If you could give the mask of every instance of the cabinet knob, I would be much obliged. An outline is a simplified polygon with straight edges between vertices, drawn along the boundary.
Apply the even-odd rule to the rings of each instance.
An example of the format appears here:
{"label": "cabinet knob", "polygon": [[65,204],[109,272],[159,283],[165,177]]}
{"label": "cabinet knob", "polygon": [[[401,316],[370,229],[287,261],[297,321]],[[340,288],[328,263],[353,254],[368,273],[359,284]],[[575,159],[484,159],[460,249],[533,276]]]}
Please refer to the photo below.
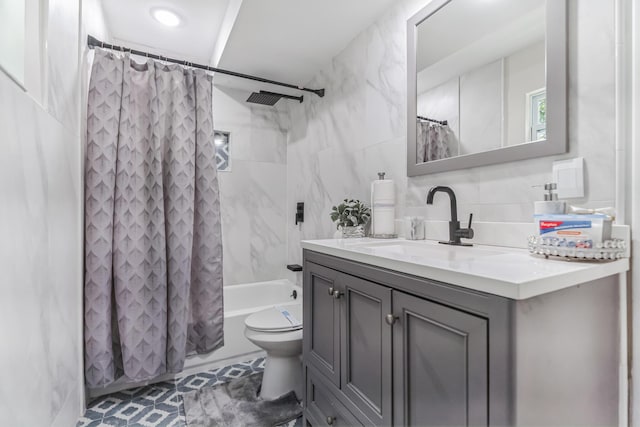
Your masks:
{"label": "cabinet knob", "polygon": [[331,296],[333,296],[334,292],[334,288],[333,287],[329,287],[328,290],[328,294]]}
{"label": "cabinet knob", "polygon": [[331,416],[327,416],[326,421],[327,424],[329,425],[333,425],[335,423],[336,419],[336,417]]}
{"label": "cabinet knob", "polygon": [[388,314],[385,316],[385,320],[388,325],[393,325],[399,318],[399,317],[392,314]]}
{"label": "cabinet knob", "polygon": [[339,299],[343,294],[344,296],[344,293],[337,290],[336,289],[333,293],[333,295],[335,299]]}

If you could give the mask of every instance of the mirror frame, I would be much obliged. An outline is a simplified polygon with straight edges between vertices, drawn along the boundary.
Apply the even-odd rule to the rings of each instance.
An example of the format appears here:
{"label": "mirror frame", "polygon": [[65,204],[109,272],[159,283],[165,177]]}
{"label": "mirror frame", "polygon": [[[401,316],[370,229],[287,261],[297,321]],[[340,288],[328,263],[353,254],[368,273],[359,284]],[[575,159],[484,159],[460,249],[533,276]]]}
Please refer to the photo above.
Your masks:
{"label": "mirror frame", "polygon": [[407,21],[407,150],[407,176],[411,177],[434,173],[456,170],[566,153],[568,149],[567,120],[567,0],[546,0],[546,35],[545,39],[547,104],[547,139],[539,142],[525,142],[521,144],[417,164],[416,145],[417,131],[416,126],[417,104],[417,71],[416,66],[417,26],[429,17],[454,0],[433,0]]}

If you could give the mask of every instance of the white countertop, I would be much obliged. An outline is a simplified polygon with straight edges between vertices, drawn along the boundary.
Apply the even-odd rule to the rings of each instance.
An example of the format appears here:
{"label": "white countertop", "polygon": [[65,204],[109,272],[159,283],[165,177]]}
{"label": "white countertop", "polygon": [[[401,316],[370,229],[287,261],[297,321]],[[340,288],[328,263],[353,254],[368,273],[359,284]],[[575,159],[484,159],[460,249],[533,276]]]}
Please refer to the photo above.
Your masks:
{"label": "white countertop", "polygon": [[302,241],[302,247],[309,250],[438,281],[517,300],[525,299],[627,271],[629,267],[629,260],[625,258],[613,261],[592,262],[551,259],[531,255],[527,250],[494,246],[476,245],[469,247],[442,245],[430,240],[412,241],[401,239],[392,239],[388,240],[364,238],[362,239],[342,239],[308,240]]}

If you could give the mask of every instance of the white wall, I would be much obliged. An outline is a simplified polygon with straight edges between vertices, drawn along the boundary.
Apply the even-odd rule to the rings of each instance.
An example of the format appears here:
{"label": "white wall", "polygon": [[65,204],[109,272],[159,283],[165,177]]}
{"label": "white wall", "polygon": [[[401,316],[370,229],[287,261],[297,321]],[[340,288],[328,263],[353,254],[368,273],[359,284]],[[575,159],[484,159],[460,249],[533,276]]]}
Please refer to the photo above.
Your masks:
{"label": "white wall", "polygon": [[69,426],[74,424],[82,409],[82,361],[80,357],[82,338],[79,322],[81,315],[81,194],[78,61],[80,17],[80,3],[76,0],[54,0],[35,4],[42,7],[34,11],[32,0],[27,3],[27,64],[37,64],[28,70],[25,80],[26,93],[4,76],[0,74],[0,192],[3,198],[0,209],[0,268],[4,273],[0,290],[0,340],[2,344],[1,358],[5,366],[0,388],[0,404],[3,424],[10,425],[47,426],[52,425]]}
{"label": "white wall", "polygon": [[19,82],[22,83],[24,79],[24,71],[25,65],[24,61],[25,29],[25,2],[12,0],[0,0],[0,69],[3,69]]}
{"label": "white wall", "polygon": [[[406,20],[426,4],[427,0],[405,0],[398,3],[354,40],[315,76],[309,85],[328,89],[326,98],[311,97],[301,107],[293,106],[291,113],[292,127],[287,148],[288,216],[288,262],[301,262],[300,239],[331,237],[334,231],[328,213],[332,205],[346,196],[368,200],[370,183],[379,171],[387,171],[387,177],[395,180],[397,189],[397,217],[409,214],[423,215],[432,220],[449,220],[449,202],[443,197],[427,208],[425,202],[427,189],[433,185],[450,185],[457,193],[460,219],[473,212],[475,222],[531,222],[534,201],[542,198],[540,190],[531,187],[551,180],[551,164],[554,159],[584,156],[586,164],[586,198],[571,201],[596,207],[614,205],[615,163],[615,118],[614,3],[607,0],[569,0],[569,132],[570,154],[430,175],[408,179],[406,175]],[[305,201],[307,205],[305,224],[295,228],[291,216],[297,201]]]}
{"label": "white wall", "polygon": [[501,147],[503,110],[503,60],[500,59],[469,71],[460,76],[460,150],[461,155],[487,151]]}
{"label": "white wall", "polygon": [[525,48],[505,58],[505,107],[506,139],[502,145],[516,145],[530,140],[527,136],[528,132],[525,131],[526,115],[526,94],[546,86],[545,74],[545,50],[544,41]]}

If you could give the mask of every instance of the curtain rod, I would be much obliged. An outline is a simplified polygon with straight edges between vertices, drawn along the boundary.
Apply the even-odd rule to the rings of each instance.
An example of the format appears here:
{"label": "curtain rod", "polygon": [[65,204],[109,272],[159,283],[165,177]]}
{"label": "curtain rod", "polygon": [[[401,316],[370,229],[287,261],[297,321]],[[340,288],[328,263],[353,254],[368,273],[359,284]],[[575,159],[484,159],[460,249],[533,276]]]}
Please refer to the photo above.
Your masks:
{"label": "curtain rod", "polygon": [[246,79],[285,87],[313,93],[323,98],[325,94],[325,89],[312,89],[281,82],[259,77],[237,72],[194,63],[184,60],[180,60],[146,52],[102,42],[89,34],[88,39],[88,46],[91,48],[98,47],[106,49],[124,52],[172,63],[181,64],[185,66],[202,69],[209,71]]}
{"label": "curtain rod", "polygon": [[417,119],[431,122],[439,124],[445,126],[449,125],[448,124],[447,120],[440,121],[438,120],[432,119],[425,117],[421,116],[417,116]]}

